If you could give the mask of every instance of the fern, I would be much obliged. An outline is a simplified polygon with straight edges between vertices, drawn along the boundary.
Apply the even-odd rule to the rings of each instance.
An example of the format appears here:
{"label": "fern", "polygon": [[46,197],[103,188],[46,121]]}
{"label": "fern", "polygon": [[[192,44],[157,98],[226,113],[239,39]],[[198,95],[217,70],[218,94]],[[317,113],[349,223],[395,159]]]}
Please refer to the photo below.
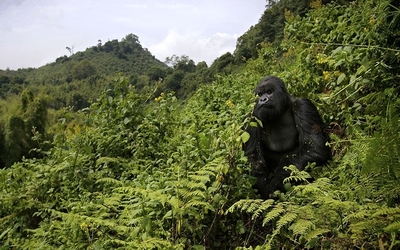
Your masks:
{"label": "fern", "polygon": [[204,190],[189,190],[189,191],[182,194],[183,198],[186,199],[190,199],[195,198],[195,197],[204,199],[206,198],[206,194],[205,194]]}
{"label": "fern", "polygon": [[246,204],[249,204],[248,200],[240,200],[236,202],[230,207],[226,210],[226,213],[233,213],[235,210],[236,209],[240,208],[238,207],[242,207]]}
{"label": "fern", "polygon": [[378,217],[385,216],[383,217],[391,216],[400,217],[400,207],[382,207],[378,209],[370,216],[374,217]]}
{"label": "fern", "polygon": [[274,202],[273,200],[268,200],[264,201],[260,199],[255,200],[249,199],[245,200],[240,200],[234,203],[231,207],[227,209],[226,213],[232,213],[236,210],[244,211],[244,212],[252,214],[256,212],[258,214],[268,209]]}
{"label": "fern", "polygon": [[292,165],[283,168],[287,171],[290,171],[290,176],[284,179],[283,183],[298,182],[308,182],[308,179],[312,177],[310,175],[308,172],[304,171],[300,171],[296,166]]}
{"label": "fern", "polygon": [[398,234],[399,232],[400,234],[400,221],[396,221],[396,222],[391,223],[387,225],[384,229],[385,232]]}
{"label": "fern", "polygon": [[327,193],[332,187],[333,186],[330,179],[328,178],[319,178],[314,182],[306,185],[302,185],[296,186],[294,188],[295,191],[303,191],[301,192],[305,195],[310,195],[314,196],[321,195],[325,196]]}
{"label": "fern", "polygon": [[362,219],[364,219],[370,216],[371,216],[371,210],[365,209],[359,209],[361,210],[356,210],[355,212],[350,214],[347,216],[347,220],[351,221],[352,220],[356,221]]}
{"label": "fern", "polygon": [[315,224],[310,220],[302,219],[298,219],[288,228],[291,230],[292,230],[294,235],[305,235],[311,230],[315,228]]}
{"label": "fern", "polygon": [[262,225],[264,226],[269,222],[273,220],[277,220],[281,214],[284,214],[286,210],[281,206],[279,205],[275,207],[269,212],[268,212],[263,220]]}
{"label": "fern", "polygon": [[[210,177],[203,172],[197,172],[198,175],[189,175],[188,177],[193,180],[196,181],[200,181],[204,183],[206,183],[210,181]],[[208,175],[208,172],[207,173]]]}
{"label": "fern", "polygon": [[182,208],[183,209],[188,209],[194,207],[200,207],[205,210],[215,211],[215,208],[208,203],[209,202],[197,201],[193,201],[195,200],[188,202],[183,205]]}
{"label": "fern", "polygon": [[120,159],[116,158],[108,157],[99,157],[101,158],[97,159],[96,164],[97,166],[102,164],[113,163],[119,163]]}
{"label": "fern", "polygon": [[320,236],[326,233],[330,232],[330,230],[328,229],[321,228],[317,228],[310,231],[310,232],[305,235],[305,239],[309,242],[310,242],[314,239],[316,239]]}
{"label": "fern", "polygon": [[266,211],[272,207],[274,203],[274,201],[272,200],[265,200],[267,201],[263,201],[256,209],[254,208],[246,212],[253,214],[252,215],[252,219],[254,220],[262,214],[266,213]]}
{"label": "fern", "polygon": [[107,178],[102,178],[96,181],[96,183],[104,183],[111,184],[113,186],[122,186],[123,184],[124,183],[120,181],[115,179],[106,177]]}
{"label": "fern", "polygon": [[176,244],[171,244],[171,242],[164,240],[163,240],[156,238],[149,238],[144,241],[140,242],[133,242],[129,243],[128,247],[135,249],[180,249],[184,250],[184,246],[181,242],[181,244],[174,245]]}
{"label": "fern", "polygon": [[288,212],[279,218],[276,224],[276,229],[277,231],[281,230],[281,228],[293,222],[298,216],[298,213]]}

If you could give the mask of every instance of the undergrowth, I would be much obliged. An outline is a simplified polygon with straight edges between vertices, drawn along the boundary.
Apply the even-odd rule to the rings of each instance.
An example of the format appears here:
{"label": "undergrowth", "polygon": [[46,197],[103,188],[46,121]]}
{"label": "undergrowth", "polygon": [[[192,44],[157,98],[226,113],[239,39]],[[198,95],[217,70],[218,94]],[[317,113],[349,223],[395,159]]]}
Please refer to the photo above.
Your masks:
{"label": "undergrowth", "polygon": [[[299,249],[396,249],[400,246],[399,171],[399,86],[398,65],[400,50],[389,41],[396,35],[389,29],[398,23],[399,10],[390,5],[390,1],[364,0],[345,6],[330,5],[317,7],[303,18],[293,16],[288,12],[284,39],[279,49],[264,43],[260,49],[260,57],[249,61],[241,72],[217,78],[212,84],[202,86],[185,104],[177,100],[172,93],[164,93],[152,100],[147,94],[138,94],[123,77],[117,77],[112,88],[106,91],[89,108],[73,113],[82,122],[78,125],[71,122],[72,111],[66,109],[52,141],[42,141],[40,136],[35,137],[39,145],[47,145],[34,149],[47,157],[40,159],[26,159],[0,172],[0,249]],[[277,193],[277,200],[259,200],[252,188],[255,179],[249,175],[249,164],[241,149],[243,130],[254,101],[253,88],[264,75],[277,75],[283,79],[292,95],[310,98],[316,105],[329,127],[334,158],[326,167],[310,164],[306,173],[291,166],[286,167],[291,174],[286,181],[294,180],[303,184],[289,187],[286,193]],[[315,181],[308,182],[310,175]]]}

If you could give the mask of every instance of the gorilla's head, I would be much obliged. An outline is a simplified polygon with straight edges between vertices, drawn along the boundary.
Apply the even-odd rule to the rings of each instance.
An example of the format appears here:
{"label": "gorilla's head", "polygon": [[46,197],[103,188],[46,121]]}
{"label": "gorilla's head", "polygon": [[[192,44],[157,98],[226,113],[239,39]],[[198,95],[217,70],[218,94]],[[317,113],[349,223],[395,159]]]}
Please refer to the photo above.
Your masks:
{"label": "gorilla's head", "polygon": [[284,82],[280,78],[272,76],[268,76],[260,81],[255,90],[255,94],[258,96],[254,110],[254,115],[259,119],[264,122],[270,121],[277,118],[281,115],[287,111],[291,104],[291,96],[287,92]]}

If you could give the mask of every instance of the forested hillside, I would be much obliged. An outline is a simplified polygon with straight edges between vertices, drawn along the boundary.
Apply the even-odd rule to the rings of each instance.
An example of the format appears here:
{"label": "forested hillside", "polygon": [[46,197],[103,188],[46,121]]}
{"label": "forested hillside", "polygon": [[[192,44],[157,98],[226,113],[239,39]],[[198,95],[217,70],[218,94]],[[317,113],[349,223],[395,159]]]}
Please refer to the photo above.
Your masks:
{"label": "forested hillside", "polygon": [[38,146],[31,139],[38,130],[42,136],[49,138],[53,137],[57,122],[63,115],[66,109],[76,111],[86,108],[101,95],[103,91],[114,87],[114,79],[118,76],[124,76],[129,85],[133,87],[139,93],[147,95],[152,99],[164,92],[173,92],[181,99],[187,98],[196,90],[198,86],[212,81],[215,70],[208,67],[204,61],[196,64],[187,55],[167,57],[165,63],[158,61],[147,49],[142,47],[136,35],[130,34],[120,41],[112,40],[103,44],[99,40],[97,45],[86,49],[86,51],[74,53],[72,48],[66,47],[70,52],[70,56],[62,56],[54,62],[38,68],[20,69],[16,71],[6,70],[0,72],[0,136],[2,140],[0,144],[0,167],[7,167],[20,160],[24,157],[30,158],[39,156],[30,150]]}
{"label": "forested hillside", "polygon": [[48,64],[36,69],[35,68],[21,69],[14,71],[7,70],[0,72],[1,78],[0,82],[1,92],[1,96],[5,99],[11,99],[15,94],[19,95],[25,87],[29,89],[37,95],[47,96],[47,105],[52,108],[59,109],[63,107],[72,106],[77,110],[87,107],[90,103],[90,100],[98,97],[103,90],[110,87],[110,82],[118,74],[122,74],[128,78],[131,84],[136,84],[140,89],[143,85],[152,84],[145,77],[149,68],[156,67],[166,71],[168,66],[158,60],[146,49],[141,47],[138,36],[130,34],[120,41],[116,40],[107,41],[104,44],[99,40],[97,45],[86,49],[86,51],[74,53],[73,48],[67,48],[69,56],[65,55],[56,59],[55,62]]}
{"label": "forested hillside", "polygon": [[[1,155],[7,164],[0,172],[0,249],[398,249],[400,245],[400,98],[400,4],[394,0],[360,0],[346,4],[326,3],[316,0],[299,13],[280,5],[299,1],[282,1],[269,6],[264,14],[279,7],[284,18],[282,34],[278,40],[257,42],[257,52],[238,63],[234,55],[224,55],[211,66],[191,63],[188,57],[170,57],[172,63],[162,81],[155,76],[165,68],[162,64],[150,66],[154,72],[153,84],[139,89],[132,81],[133,77],[122,74],[111,80],[93,78],[93,84],[103,81],[109,86],[83,109],[64,108],[54,111],[48,110],[44,93],[30,89],[18,91],[19,97],[12,103],[17,111],[2,124],[1,141],[15,143],[1,147],[19,151],[20,160],[9,159],[10,155]],[[241,147],[247,136],[243,129],[249,122],[248,115],[254,104],[254,86],[266,75],[275,75],[285,80],[290,95],[309,98],[316,105],[329,129],[333,160],[326,166],[310,165],[307,173],[288,166],[291,175],[286,181],[295,180],[300,184],[289,187],[286,192],[276,192],[277,199],[261,200],[253,190],[254,178],[250,176],[250,167]],[[194,85],[173,85],[176,89],[162,88],[169,77],[183,80],[189,71]],[[229,57],[220,74],[213,74],[207,78],[196,77],[198,73],[214,69]],[[74,60],[71,56],[59,59],[51,67]],[[53,127],[42,123],[54,115]],[[191,90],[181,96],[177,95],[185,86]],[[89,47],[87,56],[101,52]],[[100,64],[93,69],[100,70]]]}

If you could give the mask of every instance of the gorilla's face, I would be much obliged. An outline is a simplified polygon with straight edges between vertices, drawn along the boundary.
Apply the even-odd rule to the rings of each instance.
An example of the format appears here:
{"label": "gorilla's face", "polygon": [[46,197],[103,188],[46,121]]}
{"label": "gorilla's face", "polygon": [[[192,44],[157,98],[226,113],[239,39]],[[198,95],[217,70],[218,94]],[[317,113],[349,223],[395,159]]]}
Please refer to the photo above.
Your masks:
{"label": "gorilla's face", "polygon": [[290,96],[287,92],[284,84],[282,80],[278,78],[269,76],[263,79],[257,86],[254,93],[258,96],[254,110],[254,115],[259,119],[264,122],[272,120],[277,118],[285,112],[289,108],[290,104]]}

